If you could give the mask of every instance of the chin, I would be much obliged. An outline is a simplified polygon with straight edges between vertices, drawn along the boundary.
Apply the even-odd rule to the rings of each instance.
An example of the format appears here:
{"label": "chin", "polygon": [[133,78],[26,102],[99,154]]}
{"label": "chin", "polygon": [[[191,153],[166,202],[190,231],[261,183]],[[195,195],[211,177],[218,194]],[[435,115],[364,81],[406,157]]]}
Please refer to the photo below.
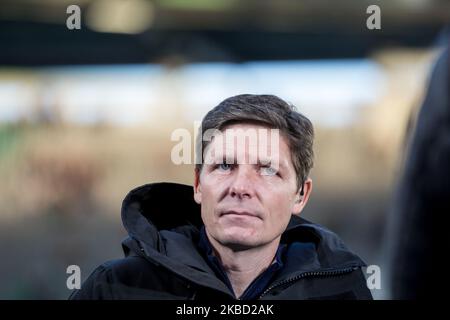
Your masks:
{"label": "chin", "polygon": [[221,244],[228,247],[233,248],[246,249],[256,247],[260,244],[259,237],[254,234],[249,234],[243,230],[233,230],[232,232],[228,232],[225,234],[223,234],[220,240]]}

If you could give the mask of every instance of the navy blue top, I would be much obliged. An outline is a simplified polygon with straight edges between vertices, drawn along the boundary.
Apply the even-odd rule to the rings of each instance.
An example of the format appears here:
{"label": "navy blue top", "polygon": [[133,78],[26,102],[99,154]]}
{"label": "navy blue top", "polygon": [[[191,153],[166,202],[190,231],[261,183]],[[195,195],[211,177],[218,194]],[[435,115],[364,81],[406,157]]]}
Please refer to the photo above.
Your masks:
{"label": "navy blue top", "polygon": [[[274,276],[283,266],[283,256],[286,248],[286,244],[280,244],[277,250],[274,262],[263,272],[255,279],[250,284],[243,293],[239,299],[242,300],[253,300],[258,298],[265,290]],[[231,283],[220,261],[213,253],[213,248],[206,235],[205,227],[202,225],[200,232],[199,247],[201,250],[206,261],[216,274],[218,278],[222,280],[233,293],[234,293]]]}

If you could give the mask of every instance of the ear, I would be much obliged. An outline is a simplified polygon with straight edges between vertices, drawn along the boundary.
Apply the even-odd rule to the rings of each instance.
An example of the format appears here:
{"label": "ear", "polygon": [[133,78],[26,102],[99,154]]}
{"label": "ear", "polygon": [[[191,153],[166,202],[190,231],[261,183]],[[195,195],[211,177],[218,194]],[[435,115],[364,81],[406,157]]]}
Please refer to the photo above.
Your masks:
{"label": "ear", "polygon": [[292,213],[296,215],[299,215],[301,211],[302,211],[309,199],[312,189],[312,181],[309,177],[304,183],[303,188],[303,195],[304,196],[300,195],[301,189],[302,188],[300,188],[295,196],[295,201],[293,206]]}
{"label": "ear", "polygon": [[194,173],[194,199],[196,203],[201,204],[201,192],[200,177],[201,169],[195,168]]}

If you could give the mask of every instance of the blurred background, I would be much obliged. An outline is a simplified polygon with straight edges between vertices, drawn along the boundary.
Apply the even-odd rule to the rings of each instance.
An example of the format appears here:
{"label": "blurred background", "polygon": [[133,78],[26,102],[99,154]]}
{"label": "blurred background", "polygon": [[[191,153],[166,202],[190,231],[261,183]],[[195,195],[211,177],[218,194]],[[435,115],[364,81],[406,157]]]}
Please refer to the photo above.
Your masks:
{"label": "blurred background", "polygon": [[[0,9],[0,299],[66,299],[71,293],[66,286],[66,267],[72,264],[80,265],[83,280],[103,261],[122,257],[120,242],[126,235],[120,220],[121,201],[130,189],[145,183],[165,181],[193,184],[193,165],[174,165],[169,156],[176,143],[169,138],[176,128],[186,128],[194,135],[194,121],[200,121],[207,111],[229,96],[244,93],[274,94],[291,103],[312,120],[316,128],[315,163],[312,173],[314,192],[302,216],[334,230],[369,264],[381,266],[382,288],[371,291],[376,299],[390,299],[387,233],[392,196],[402,167],[406,139],[422,102],[431,68],[442,49],[446,26],[450,20],[450,2],[437,0],[342,0],[338,1],[236,0],[1,0]],[[374,3],[381,8],[381,30],[368,30],[366,8]],[[81,10],[81,29],[69,30],[66,25],[68,5],[77,4]]]}

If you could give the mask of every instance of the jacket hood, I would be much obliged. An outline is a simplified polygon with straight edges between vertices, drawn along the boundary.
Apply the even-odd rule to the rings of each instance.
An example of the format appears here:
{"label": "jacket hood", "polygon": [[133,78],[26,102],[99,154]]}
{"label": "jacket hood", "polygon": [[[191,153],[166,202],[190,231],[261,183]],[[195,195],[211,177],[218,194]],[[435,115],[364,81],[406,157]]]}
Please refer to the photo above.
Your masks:
{"label": "jacket hood", "polygon": [[[200,212],[200,206],[193,200],[193,187],[174,183],[154,183],[144,185],[130,191],[123,201],[121,212],[123,224],[129,236],[122,244],[125,255],[145,253],[145,257],[156,263],[163,265],[181,276],[197,282],[211,282],[210,285],[220,286],[214,277],[208,278],[205,273],[214,274],[195,247],[198,242],[199,230],[203,224]],[[366,265],[359,257],[348,249],[335,233],[317,224],[312,223],[297,216],[292,216],[286,231],[282,235],[281,242],[288,244],[287,262],[284,273],[305,272],[320,270],[332,270],[361,267]],[[228,291],[224,284],[220,289],[224,291]],[[196,275],[195,270],[204,271]]]}

